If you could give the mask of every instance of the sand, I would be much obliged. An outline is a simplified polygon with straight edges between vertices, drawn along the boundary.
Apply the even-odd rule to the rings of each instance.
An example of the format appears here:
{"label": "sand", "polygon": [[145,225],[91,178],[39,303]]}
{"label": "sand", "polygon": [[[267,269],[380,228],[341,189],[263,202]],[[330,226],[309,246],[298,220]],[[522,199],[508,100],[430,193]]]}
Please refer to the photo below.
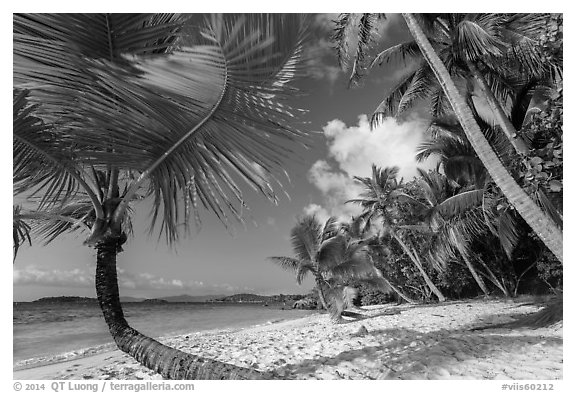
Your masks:
{"label": "sand", "polygon": [[[281,379],[471,379],[480,380],[504,379],[523,380],[555,380],[563,378],[563,343],[562,322],[549,327],[534,329],[529,328],[470,330],[475,327],[512,321],[513,317],[537,311],[540,307],[499,300],[450,302],[440,305],[385,305],[364,307],[361,311],[365,318],[336,325],[332,324],[326,314],[311,315],[300,319],[245,328],[200,332],[159,339],[165,343],[185,351],[221,361],[265,371],[272,371]],[[119,351],[103,348],[104,352],[92,351],[79,351],[44,360],[47,364],[18,363],[12,376],[18,380],[65,379],[79,380],[86,379],[162,379],[159,375],[141,366],[130,357]]]}

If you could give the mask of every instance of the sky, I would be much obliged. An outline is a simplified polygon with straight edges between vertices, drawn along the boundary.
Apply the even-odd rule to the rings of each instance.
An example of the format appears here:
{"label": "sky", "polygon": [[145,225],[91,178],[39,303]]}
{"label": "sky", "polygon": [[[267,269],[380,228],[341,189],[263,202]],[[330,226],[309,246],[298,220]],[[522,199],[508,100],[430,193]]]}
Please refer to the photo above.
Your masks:
{"label": "sky", "polygon": [[[315,213],[321,221],[332,215],[344,219],[358,212],[357,208],[343,203],[358,195],[359,189],[352,177],[370,175],[372,163],[382,167],[396,165],[400,167],[400,175],[409,181],[416,173],[415,148],[422,140],[427,123],[417,114],[401,124],[390,118],[385,120],[377,129],[371,130],[368,121],[370,115],[406,68],[398,64],[373,69],[357,88],[348,88],[348,74],[338,68],[335,53],[329,38],[335,14],[319,14],[313,17],[313,37],[307,49],[314,63],[308,78],[296,83],[307,95],[294,100],[291,105],[309,110],[303,119],[306,123],[302,128],[310,133],[310,150],[301,149],[285,167],[290,179],[283,184],[289,197],[282,197],[276,207],[261,196],[247,191],[247,202],[255,225],[238,226],[232,231],[228,230],[206,211],[201,212],[203,224],[200,231],[180,240],[172,249],[154,235],[148,235],[149,211],[147,202],[135,207],[134,237],[130,237],[118,259],[120,295],[150,298],[185,294],[194,295],[246,293],[269,294],[285,294],[308,293],[314,286],[310,278],[298,286],[294,275],[266,260],[270,256],[291,256],[290,231],[299,216]],[[13,268],[13,301],[28,301],[47,296],[94,296],[95,250],[82,245],[86,233],[62,237],[46,247],[39,243],[21,248]],[[380,46],[384,48],[411,38],[399,14],[390,14],[380,28]],[[418,166],[431,168],[435,163],[427,162]]]}

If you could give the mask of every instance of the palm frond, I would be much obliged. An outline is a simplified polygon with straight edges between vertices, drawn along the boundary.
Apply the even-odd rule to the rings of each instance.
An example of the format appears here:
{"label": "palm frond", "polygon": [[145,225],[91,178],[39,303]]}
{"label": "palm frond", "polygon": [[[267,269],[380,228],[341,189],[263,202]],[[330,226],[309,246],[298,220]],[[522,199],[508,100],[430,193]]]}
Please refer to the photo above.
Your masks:
{"label": "palm frond", "polygon": [[126,54],[135,54],[142,55],[162,53],[174,48],[182,37],[184,24],[191,16],[175,14],[100,14],[96,13],[86,14],[46,14],[14,14],[14,32],[17,33],[61,42],[81,52],[84,56],[122,62],[122,56]]}
{"label": "palm frond", "polygon": [[373,277],[378,277],[379,275],[377,270],[371,262],[370,259],[368,250],[364,250],[364,251],[333,267],[330,271],[331,277],[334,277],[342,279],[357,280]]}
{"label": "palm frond", "polygon": [[353,18],[351,13],[341,13],[335,22],[334,32],[332,36],[332,40],[336,45],[337,57],[339,65],[342,70],[346,70],[348,68],[349,54],[348,41],[352,22]]}
{"label": "palm frond", "polygon": [[28,91],[24,90],[19,92],[14,90],[13,113],[13,179],[14,191],[16,195],[29,191],[31,195],[42,191],[43,195],[40,204],[40,208],[48,207],[73,196],[79,190],[78,175],[79,170],[74,160],[72,151],[74,141],[64,135],[55,132],[40,119],[33,114],[39,105],[29,105],[27,101]]}
{"label": "palm frond", "polygon": [[291,239],[292,247],[297,258],[302,261],[306,261],[312,263],[316,258],[320,245],[322,228],[315,216],[303,216],[291,230]]}
{"label": "palm frond", "polygon": [[467,191],[461,192],[444,200],[439,204],[436,207],[437,212],[442,215],[445,219],[449,219],[467,212],[474,208],[482,205],[484,189],[476,189]]}
{"label": "palm frond", "polygon": [[324,272],[329,271],[344,261],[348,240],[345,236],[340,234],[330,238],[323,242],[322,243],[318,251],[317,258],[319,269]]}
{"label": "palm frond", "polygon": [[518,243],[520,237],[519,226],[519,221],[508,208],[507,210],[499,214],[496,223],[498,240],[509,259],[512,259],[512,254]]}
{"label": "palm frond", "polygon": [[284,257],[272,256],[273,257],[269,257],[266,259],[274,263],[275,263],[284,269],[288,271],[290,271],[297,272],[300,264],[300,260],[293,258],[288,257]]}
{"label": "palm frond", "polygon": [[378,14],[368,13],[363,13],[358,22],[357,28],[358,32],[358,36],[355,55],[352,67],[351,75],[349,79],[349,86],[357,83],[363,75],[363,70],[367,69],[366,60],[366,53],[371,47],[376,28],[376,24],[379,18]]}
{"label": "palm frond", "polygon": [[313,264],[306,262],[299,264],[296,274],[296,280],[299,285],[301,285],[308,273],[312,273],[313,275],[317,273],[316,267]]}
{"label": "palm frond", "polygon": [[398,105],[407,90],[410,86],[415,75],[421,67],[417,67],[414,71],[409,72],[400,79],[396,86],[394,86],[388,94],[377,107],[371,116],[370,123],[371,128],[376,128],[387,117],[397,116],[398,110]]}
{"label": "palm frond", "polygon": [[380,67],[383,63],[387,64],[393,61],[398,58],[406,65],[408,58],[419,58],[421,55],[419,47],[415,41],[410,41],[395,45],[386,49],[378,54],[371,63],[370,67],[374,67],[377,63]]}
{"label": "palm frond", "polygon": [[440,85],[432,92],[431,97],[430,108],[430,112],[434,118],[439,118],[444,116],[452,110],[451,104],[448,99]]}
{"label": "palm frond", "polygon": [[[178,238],[178,228],[186,226],[200,204],[212,211],[226,224],[230,215],[241,222],[244,198],[236,182],[238,177],[274,202],[278,199],[272,189],[280,184],[273,173],[282,171],[281,159],[291,156],[285,142],[304,142],[304,134],[291,124],[301,112],[286,105],[283,100],[295,90],[289,83],[301,73],[302,44],[306,34],[306,22],[298,14],[210,16],[197,25],[188,25],[189,18],[159,17],[142,24],[142,32],[132,31],[138,24],[138,18],[117,21],[127,29],[127,37],[120,37],[122,58],[101,57],[107,44],[95,44],[93,58],[71,44],[74,39],[54,37],[71,33],[70,29],[41,37],[27,33],[28,21],[15,20],[14,49],[14,85],[31,89],[30,102],[41,104],[34,114],[48,124],[53,124],[73,140],[75,157],[78,162],[98,166],[109,165],[123,171],[138,171],[141,175],[132,186],[117,212],[123,212],[132,196],[146,180],[153,197],[152,228],[161,217],[160,230],[170,243]],[[104,19],[88,18],[83,29],[99,29]],[[162,31],[160,43],[154,36]],[[187,209],[178,207],[184,199]]]}
{"label": "palm frond", "polygon": [[[502,55],[505,45],[498,36],[498,32],[490,24],[482,23],[482,20],[478,19],[474,20],[464,20],[458,24],[456,31],[457,35],[456,41],[466,60],[472,61],[476,61],[486,56],[498,57]],[[483,21],[491,20],[489,17]]]}
{"label": "palm frond", "polygon": [[323,242],[336,235],[340,228],[340,225],[337,218],[332,216],[327,219],[322,230],[321,242]]}
{"label": "palm frond", "polygon": [[20,213],[22,208],[19,206],[13,206],[13,250],[14,254],[13,261],[15,261],[19,247],[27,241],[28,241],[29,245],[32,246],[30,232],[31,228],[22,218]]}
{"label": "palm frond", "polygon": [[352,306],[354,300],[357,296],[357,291],[355,288],[347,286],[340,285],[331,288],[326,291],[326,296],[330,315],[332,322],[337,322],[340,320],[342,311]]}
{"label": "palm frond", "polygon": [[37,211],[29,212],[30,217],[34,217],[33,226],[33,231],[34,237],[40,239],[47,245],[63,234],[80,230],[89,232],[92,225],[94,224],[96,217],[93,205],[89,199],[83,199],[75,198],[75,200],[68,202],[57,208],[46,211]]}
{"label": "palm frond", "polygon": [[433,88],[437,85],[437,80],[432,71],[429,67],[419,67],[416,72],[410,84],[402,96],[398,104],[397,114],[403,113],[409,109],[412,108],[415,102],[420,100],[424,100],[430,97],[433,92]]}

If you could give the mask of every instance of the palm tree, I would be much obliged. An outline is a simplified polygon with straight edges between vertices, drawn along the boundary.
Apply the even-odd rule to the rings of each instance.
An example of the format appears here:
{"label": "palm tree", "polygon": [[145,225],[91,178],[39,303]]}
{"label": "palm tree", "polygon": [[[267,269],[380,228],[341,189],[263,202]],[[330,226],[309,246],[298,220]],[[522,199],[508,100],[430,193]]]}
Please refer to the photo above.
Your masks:
{"label": "palm tree", "polygon": [[295,273],[299,285],[309,272],[314,276],[316,287],[322,306],[329,311],[333,322],[338,323],[343,321],[341,317],[344,311],[353,306],[353,301],[356,295],[356,290],[350,286],[356,283],[363,282],[373,285],[387,292],[389,288],[388,283],[383,277],[380,271],[376,269],[371,258],[370,249],[361,241],[354,239],[347,235],[346,229],[338,223],[335,217],[330,217],[322,226],[315,216],[305,216],[299,219],[291,231],[291,242],[296,257],[269,257],[268,259],[287,270]]}
{"label": "palm tree", "polygon": [[359,198],[347,201],[346,203],[357,203],[363,208],[364,212],[361,216],[368,222],[375,221],[381,218],[383,226],[390,235],[400,246],[416,267],[430,289],[440,301],[445,301],[445,297],[432,281],[424,269],[422,263],[418,254],[410,244],[408,238],[403,238],[402,231],[398,225],[398,217],[395,217],[395,205],[403,195],[401,191],[401,185],[402,181],[397,179],[398,167],[392,167],[381,169],[373,165],[372,168],[372,176],[364,178],[360,177],[355,177],[356,181],[362,184],[364,188],[364,192],[360,194]]}
{"label": "palm tree", "polygon": [[266,377],[263,373],[185,353],[166,346],[130,327],[123,315],[117,281],[116,258],[129,234],[131,206],[142,198],[153,197],[152,228],[158,227],[169,243],[177,242],[181,227],[188,228],[191,222],[199,223],[200,204],[213,212],[226,224],[230,215],[242,222],[243,196],[234,178],[241,179],[271,200],[276,201],[272,186],[282,158],[288,157],[287,142],[303,141],[304,134],[290,124],[299,112],[281,101],[295,91],[289,84],[299,73],[306,22],[297,14],[220,15],[140,14],[14,14],[14,127],[13,134],[15,195],[35,204],[35,210],[27,211],[20,207],[14,210],[15,249],[32,234],[49,241],[66,232],[88,229],[89,235],[84,243],[97,249],[96,291],[105,320],[118,347],[144,365],[170,379],[241,379]]}
{"label": "palm tree", "polygon": [[[418,182],[421,195],[420,200],[412,200],[412,206],[418,209],[425,225],[424,230],[433,234],[430,244],[430,258],[441,269],[445,269],[449,260],[458,260],[460,255],[471,275],[485,295],[489,295],[489,291],[480,275],[485,275],[474,266],[470,245],[474,239],[485,236],[490,229],[490,224],[486,221],[496,221],[495,212],[495,201],[488,198],[483,187],[479,188],[474,187],[462,188],[437,171],[426,172],[419,169],[420,176]],[[488,274],[486,277],[503,292],[505,296],[509,296],[507,289],[497,278],[490,268],[480,258],[475,258],[484,268]]]}
{"label": "palm tree", "polygon": [[520,215],[561,262],[563,261],[563,246],[562,231],[531,199],[516,182],[501,162],[480,130],[472,112],[457,89],[446,67],[439,58],[422,29],[418,21],[413,14],[403,14],[410,31],[414,37],[424,57],[431,67],[442,88],[453,108],[454,112],[463,128],[466,136],[494,181]]}
{"label": "palm tree", "polygon": [[267,258],[288,271],[293,271],[296,275],[297,282],[300,286],[309,272],[314,276],[315,283],[321,306],[326,310],[329,310],[325,295],[324,280],[320,271],[319,251],[325,241],[332,237],[337,230],[337,222],[335,218],[331,218],[322,226],[318,221],[316,217],[307,215],[299,219],[291,231],[291,241],[293,250],[296,257],[281,257],[275,256]]}
{"label": "palm tree", "polygon": [[[342,228],[349,237],[360,241],[367,246],[370,252],[370,256],[377,269],[382,270],[375,264],[379,261],[385,259],[385,254],[389,254],[389,251],[385,245],[383,239],[377,234],[370,234],[371,230],[370,223],[366,221],[365,217],[361,216],[351,218],[349,223],[343,223]],[[387,277],[383,273],[382,278],[385,282],[386,286],[396,293],[398,297],[409,303],[416,303],[416,301],[403,292],[398,285],[394,283]]]}
{"label": "palm tree", "polygon": [[[426,33],[439,56],[447,67],[454,80],[458,80],[465,89],[469,103],[473,106],[472,96],[476,95],[485,100],[491,110],[496,121],[516,151],[523,154],[528,153],[528,146],[516,133],[520,128],[514,126],[506,112],[506,106],[516,93],[515,87],[525,81],[545,80],[557,72],[558,65],[553,62],[543,62],[536,50],[538,38],[544,29],[547,18],[545,14],[422,14],[418,17],[424,22]],[[398,115],[410,108],[419,100],[430,100],[432,114],[437,117],[445,113],[447,106],[446,98],[428,63],[424,59],[415,41],[398,44],[381,52],[372,61],[371,65],[387,63],[398,57],[404,61],[404,65],[417,64],[405,76],[377,108],[372,118],[373,125],[387,115]],[[480,94],[475,93],[476,87]]]}
{"label": "palm tree", "polygon": [[[373,123],[388,113],[394,113],[396,107],[403,110],[413,106],[416,99],[425,96],[430,97],[434,116],[438,118],[449,104],[456,113],[455,100],[460,100],[457,117],[460,123],[464,121],[463,112],[467,115],[466,137],[470,139],[472,131],[470,127],[474,127],[475,141],[471,143],[484,165],[490,166],[489,172],[510,202],[558,259],[562,262],[562,231],[526,194],[514,181],[491,149],[483,135],[477,134],[478,126],[471,123],[475,120],[468,105],[472,103],[469,96],[465,100],[456,87],[450,71],[461,74],[463,70],[474,73],[461,65],[477,67],[475,63],[483,53],[481,42],[489,42],[492,53],[490,57],[502,57],[507,61],[494,64],[504,63],[511,68],[505,70],[508,74],[519,67],[521,73],[529,73],[546,79],[562,67],[555,63],[551,68],[541,62],[536,54],[534,34],[547,23],[547,15],[538,15],[516,14],[511,17],[504,15],[502,20],[495,24],[490,22],[490,17],[481,17],[487,24],[486,29],[482,29],[475,23],[466,22],[460,30],[467,33],[462,36],[463,43],[469,43],[468,54],[452,50],[452,35],[443,20],[452,18],[450,14],[431,14],[421,18],[430,27],[435,23],[441,23],[446,41],[441,49],[440,55],[446,55],[444,64],[414,14],[403,14],[415,42],[401,44],[382,52],[372,63],[380,62],[398,55],[402,57],[414,56],[423,59],[419,67],[409,73],[380,105],[372,119]],[[367,67],[366,54],[374,39],[376,15],[363,14],[357,27],[359,34],[353,74],[351,81],[358,79],[362,73],[356,69]],[[342,14],[336,25],[334,39],[339,43],[337,47],[339,59],[350,57],[346,42],[354,20],[351,14]],[[500,78],[499,69],[491,64],[485,64],[487,70],[492,76],[490,84],[494,87],[505,87],[506,81]],[[504,41],[499,35],[492,36],[490,31],[501,33],[504,29],[506,37],[516,44],[505,52],[499,48]],[[509,132],[512,144],[516,139],[516,150],[523,150],[516,137],[516,130]],[[474,41],[475,33],[482,32],[483,40]],[[535,24],[526,23],[533,17],[537,18]],[[505,119],[500,118],[502,128],[506,129]],[[500,97],[508,97],[504,88]],[[494,178],[494,173],[498,173],[498,179]],[[446,93],[449,85],[451,94]],[[442,66],[442,74],[438,72]],[[477,17],[473,15],[464,18]]]}

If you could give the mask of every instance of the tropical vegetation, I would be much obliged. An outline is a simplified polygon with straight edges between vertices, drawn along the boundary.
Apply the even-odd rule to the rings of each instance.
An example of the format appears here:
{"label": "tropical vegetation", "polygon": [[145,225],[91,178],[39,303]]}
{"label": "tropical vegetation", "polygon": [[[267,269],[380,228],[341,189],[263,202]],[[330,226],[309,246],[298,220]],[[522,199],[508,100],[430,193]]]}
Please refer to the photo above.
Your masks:
{"label": "tropical vegetation", "polygon": [[241,222],[244,200],[238,178],[275,202],[275,173],[280,173],[281,159],[288,157],[287,143],[305,143],[305,135],[294,122],[300,112],[283,101],[296,90],[290,83],[302,73],[302,46],[306,33],[306,18],[296,14],[205,15],[167,14],[15,14],[13,20],[14,75],[13,92],[13,183],[17,204],[13,211],[14,255],[22,244],[34,238],[50,242],[65,233],[77,231],[86,233],[85,244],[97,250],[96,291],[102,312],[117,346],[147,367],[170,379],[232,379],[263,378],[260,372],[182,352],[146,336],[131,327],[125,319],[119,298],[116,261],[131,232],[131,216],[135,205],[146,198],[152,201],[151,224],[172,245],[189,226],[200,222],[199,210],[203,205],[228,226],[230,216]]}
{"label": "tropical vegetation", "polygon": [[[206,208],[228,226],[231,218],[241,222],[245,202],[238,179],[275,202],[282,160],[292,158],[286,142],[306,144],[306,135],[295,122],[301,112],[284,101],[296,91],[291,82],[302,75],[307,18],[296,14],[253,15],[107,14],[67,15],[52,14],[14,15],[13,172],[15,203],[13,210],[14,258],[22,245],[38,239],[47,243],[70,231],[86,234],[85,244],[97,250],[96,290],[105,320],[118,347],[166,378],[238,379],[271,377],[256,371],[192,355],[168,347],[130,327],[121,310],[115,260],[132,232],[130,216],[141,200],[152,201],[151,229],[157,229],[169,244],[175,244],[193,223],[200,224],[199,210]],[[315,283],[314,293],[296,302],[295,306],[327,309],[334,322],[344,322],[343,316],[359,317],[357,306],[385,302],[440,302],[458,298],[556,293],[558,301],[548,312],[531,319],[537,323],[554,323],[562,314],[563,224],[563,16],[558,14],[402,14],[413,41],[381,49],[375,35],[386,14],[342,14],[334,24],[334,41],[340,65],[350,72],[350,86],[357,84],[372,68],[400,59],[407,72],[373,112],[372,126],[393,115],[400,123],[411,110],[428,108],[429,128],[415,158],[438,162],[433,170],[420,170],[414,179],[400,179],[398,167],[373,167],[370,176],[354,178],[363,191],[348,202],[361,208],[357,217],[331,217],[322,223],[317,216],[300,216],[291,231],[292,256],[273,256],[268,260],[293,273],[299,285],[309,274]]]}
{"label": "tropical vegetation", "polygon": [[[474,296],[515,296],[521,293],[562,293],[562,197],[563,193],[562,130],[562,14],[402,14],[414,40],[383,49],[378,46],[378,28],[387,17],[383,14],[341,14],[334,24],[334,41],[340,66],[350,72],[349,84],[354,87],[374,67],[400,60],[407,71],[374,111],[371,123],[374,128],[386,117],[393,116],[401,123],[414,108],[429,108],[429,130],[415,157],[421,161],[433,158],[438,164],[434,170],[422,171],[412,180],[398,179],[398,168],[372,168],[372,176],[355,178],[364,191],[349,202],[361,206],[362,215],[348,218],[354,227],[363,229],[349,236],[369,245],[372,261],[393,290],[385,295],[359,284],[359,292],[368,295],[361,303],[389,301],[435,301]],[[558,319],[558,305],[553,305],[554,318],[537,318],[549,322]]]}

